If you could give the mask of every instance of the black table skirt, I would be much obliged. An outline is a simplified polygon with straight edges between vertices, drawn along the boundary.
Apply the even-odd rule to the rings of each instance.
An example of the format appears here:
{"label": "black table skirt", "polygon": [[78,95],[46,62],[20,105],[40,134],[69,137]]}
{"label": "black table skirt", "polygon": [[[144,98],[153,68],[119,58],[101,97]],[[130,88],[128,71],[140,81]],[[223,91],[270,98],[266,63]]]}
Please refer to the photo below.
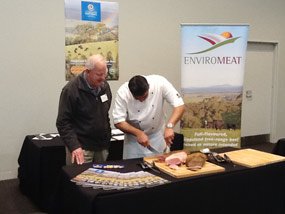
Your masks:
{"label": "black table skirt", "polygon": [[[51,208],[50,213],[89,214],[94,213],[98,214],[102,213],[106,214],[110,213],[154,213],[154,209],[160,213],[181,213],[187,211],[187,213],[210,213],[217,214],[221,213],[264,214],[285,214],[285,162],[277,163],[255,168],[248,168],[240,166],[222,165],[226,168],[225,172],[180,179],[174,178],[163,173],[157,174],[173,182],[166,184],[150,188],[145,188],[125,191],[113,190],[106,191],[102,190],[96,190],[89,187],[82,187],[70,182],[70,179],[92,166],[90,164],[74,167],[63,167],[55,196]],[[124,164],[126,167],[121,172],[136,171],[142,170],[137,164],[142,159],[130,159],[130,160],[111,162],[109,163]]]}
{"label": "black table skirt", "polygon": [[37,205],[43,210],[47,210],[50,204],[51,196],[54,192],[54,188],[58,180],[61,169],[61,167],[65,165],[65,148],[59,137],[56,137],[51,140],[32,140],[36,135],[30,135],[25,137],[22,147],[18,160],[19,166],[18,170],[18,174],[20,190],[26,195]]}
{"label": "black table skirt", "polygon": [[[51,202],[59,177],[62,168],[65,164],[65,147],[61,140],[59,136],[53,137],[50,134],[43,135],[48,138],[53,138],[48,140],[42,139],[38,140],[33,137],[39,137],[39,135],[29,135],[25,137],[18,159],[18,174],[20,190],[27,196],[39,207],[44,211],[47,211],[49,209]],[[108,160],[122,160],[123,141],[115,140],[111,142]]]}

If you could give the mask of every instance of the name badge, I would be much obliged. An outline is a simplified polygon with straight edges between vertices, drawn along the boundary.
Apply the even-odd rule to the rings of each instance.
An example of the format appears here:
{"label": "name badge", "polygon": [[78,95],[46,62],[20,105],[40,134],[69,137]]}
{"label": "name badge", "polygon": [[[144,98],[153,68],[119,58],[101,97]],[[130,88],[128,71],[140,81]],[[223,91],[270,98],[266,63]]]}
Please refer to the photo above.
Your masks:
{"label": "name badge", "polygon": [[104,95],[100,95],[102,96],[100,97],[102,102],[106,102],[108,99],[107,95],[105,93]]}

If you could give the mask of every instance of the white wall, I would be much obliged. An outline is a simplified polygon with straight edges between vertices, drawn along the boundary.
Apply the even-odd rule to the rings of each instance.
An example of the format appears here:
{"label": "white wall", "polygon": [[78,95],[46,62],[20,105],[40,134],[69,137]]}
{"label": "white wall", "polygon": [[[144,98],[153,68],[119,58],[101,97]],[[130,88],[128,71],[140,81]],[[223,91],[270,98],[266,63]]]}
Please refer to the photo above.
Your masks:
{"label": "white wall", "polygon": [[[56,132],[55,122],[57,113],[58,100],[61,89],[65,83],[64,68],[64,1],[52,0],[47,1],[35,0],[28,0],[24,1],[2,1],[0,9],[0,60],[1,64],[0,95],[0,127],[1,139],[0,162],[0,180],[17,177],[18,157],[23,141],[26,135],[44,132]],[[285,137],[285,101],[284,97],[285,85],[284,81],[285,77],[285,52],[284,48],[285,36],[284,20],[285,0],[270,1],[266,0],[242,0],[238,1],[224,0],[202,0],[198,1],[190,0],[181,0],[177,1],[169,0],[113,0],[119,3],[119,35],[120,77],[119,81],[110,82],[114,96],[119,86],[135,74],[148,74],[155,73],[165,75],[179,90],[180,86],[180,23],[246,23],[250,24],[249,40],[260,41],[279,41],[278,66],[278,102],[276,131],[278,138]]]}

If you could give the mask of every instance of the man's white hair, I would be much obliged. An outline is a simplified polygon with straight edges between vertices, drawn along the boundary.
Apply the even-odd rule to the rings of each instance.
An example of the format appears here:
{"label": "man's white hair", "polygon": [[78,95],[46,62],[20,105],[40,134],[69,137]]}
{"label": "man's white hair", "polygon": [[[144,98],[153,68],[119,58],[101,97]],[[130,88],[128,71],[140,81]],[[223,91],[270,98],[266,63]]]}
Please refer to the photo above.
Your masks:
{"label": "man's white hair", "polygon": [[105,62],[105,60],[103,56],[99,54],[95,54],[97,55],[93,55],[88,58],[85,64],[85,67],[89,70],[93,70],[98,62],[102,61]]}

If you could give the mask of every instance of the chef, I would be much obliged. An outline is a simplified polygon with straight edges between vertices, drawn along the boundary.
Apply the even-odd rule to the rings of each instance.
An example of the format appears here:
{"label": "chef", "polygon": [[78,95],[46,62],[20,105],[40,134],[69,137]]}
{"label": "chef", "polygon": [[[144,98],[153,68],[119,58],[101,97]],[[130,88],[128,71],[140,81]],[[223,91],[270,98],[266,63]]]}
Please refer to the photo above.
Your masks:
{"label": "chef", "polygon": [[[123,155],[124,159],[136,158],[154,155],[161,153],[168,152],[174,138],[174,127],[181,118],[185,109],[182,97],[168,80],[162,76],[158,75],[152,75],[146,76],[136,75],[120,87],[117,92],[113,110],[113,118],[115,127],[119,129],[125,133]],[[165,101],[169,103],[173,108],[170,116],[167,121],[163,110]]]}

